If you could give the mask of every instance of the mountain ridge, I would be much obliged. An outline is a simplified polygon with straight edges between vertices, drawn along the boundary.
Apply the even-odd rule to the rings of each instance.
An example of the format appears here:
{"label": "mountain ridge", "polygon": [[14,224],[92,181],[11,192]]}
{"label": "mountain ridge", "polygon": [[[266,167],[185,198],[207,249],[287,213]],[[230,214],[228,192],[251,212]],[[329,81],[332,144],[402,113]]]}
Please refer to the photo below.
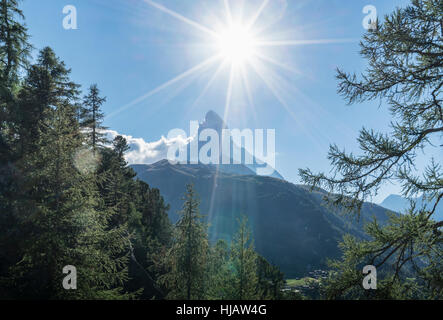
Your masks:
{"label": "mountain ridge", "polygon": [[[238,146],[233,142],[231,137],[230,139],[232,151],[231,153],[230,162],[232,164],[223,165],[225,164],[219,164],[219,169],[222,171],[240,174],[246,174],[245,169],[246,168],[253,172],[257,175],[257,169],[265,167],[266,163],[262,164],[262,161],[258,159],[255,155],[251,155],[243,146]],[[213,110],[210,110],[206,113],[204,121],[199,124],[198,135],[199,137],[201,132],[207,129],[211,129],[216,131],[219,137],[219,146],[223,145],[222,144],[222,130],[229,128],[222,118]],[[235,164],[232,158],[233,150],[237,150],[242,156],[242,160],[240,164]],[[275,177],[283,180],[285,178],[272,166],[273,172],[269,176]],[[244,163],[243,159],[247,159],[245,158],[250,157],[252,158],[252,164],[248,163]],[[199,142],[198,151],[205,144],[200,141]],[[221,159],[221,152],[220,155],[220,163],[222,163]]]}
{"label": "mountain ridge", "polygon": [[349,233],[359,238],[364,238],[363,223],[369,221],[373,213],[382,224],[387,221],[386,209],[374,204],[364,204],[360,221],[352,221],[342,216],[339,211],[327,207],[322,199],[326,192],[322,190],[311,191],[308,187],[294,184],[274,177],[251,175],[240,175],[218,171],[215,167],[200,164],[196,165],[175,165],[164,160],[152,165],[131,165],[137,174],[137,178],[160,190],[166,202],[170,204],[169,216],[172,222],[176,222],[178,218],[177,212],[181,209],[186,184],[192,183],[201,200],[200,210],[209,224],[209,236],[211,241],[222,239],[230,240],[237,228],[237,218],[245,214],[248,218],[254,235],[256,250],[271,262],[279,266],[287,277],[298,277],[316,269],[326,268],[326,259],[331,258],[338,258],[341,253],[337,245],[345,233]]}
{"label": "mountain ridge", "polygon": [[[422,208],[429,210],[431,210],[434,204],[428,202],[421,196],[416,198],[408,199],[399,195],[395,194],[391,194],[384,199],[380,204],[381,206],[398,213],[403,214],[410,209],[410,200],[416,203],[417,209]],[[434,220],[439,221],[443,220],[443,203],[441,200],[434,211],[433,218]]]}

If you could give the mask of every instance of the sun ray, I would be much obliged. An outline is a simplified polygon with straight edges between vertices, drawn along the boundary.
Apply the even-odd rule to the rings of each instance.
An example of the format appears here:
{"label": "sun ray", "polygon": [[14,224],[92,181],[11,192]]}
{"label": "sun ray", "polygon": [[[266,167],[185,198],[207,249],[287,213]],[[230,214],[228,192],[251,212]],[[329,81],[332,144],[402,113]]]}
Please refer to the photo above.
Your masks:
{"label": "sun ray", "polygon": [[145,94],[138,98],[134,100],[108,115],[107,118],[110,118],[143,101],[157,93],[165,89],[183,79],[190,76],[198,71],[220,59],[220,55],[216,55],[211,57],[197,65],[191,68],[170,80],[166,82]]}
{"label": "sun ray", "polygon": [[257,46],[269,46],[273,47],[282,46],[295,46],[304,45],[323,44],[346,43],[358,42],[359,40],[360,39],[348,38],[344,38],[342,39],[322,39],[300,40],[290,40],[268,41],[258,41],[254,44]]}
{"label": "sun ray", "polygon": [[255,56],[256,56],[261,59],[274,65],[291,72],[297,74],[301,75],[302,74],[301,71],[300,71],[293,67],[280,62],[268,56],[258,52],[255,52]]}
{"label": "sun ray", "polygon": [[192,20],[183,16],[178,13],[159,4],[151,0],[142,0],[146,3],[157,9],[162,11],[177,19],[206,33],[210,34],[210,35],[215,37],[217,36],[216,32]]}
{"label": "sun ray", "polygon": [[[300,116],[297,116],[291,109],[284,99],[280,95],[275,87],[268,78],[273,78],[270,71],[266,76],[263,73],[257,65],[253,65],[254,70],[261,79],[284,108],[295,122],[298,128],[303,131],[303,134],[311,140],[313,144],[315,144],[317,148],[321,149],[325,147],[321,145],[322,140],[321,142],[305,127],[304,121],[300,121]],[[275,82],[281,83],[283,82],[280,78]],[[290,88],[299,92],[299,90],[295,87]]]}
{"label": "sun ray", "polygon": [[247,79],[246,71],[244,66],[243,65],[240,69],[240,71],[243,83],[245,87],[248,100],[249,103],[252,107],[253,105],[253,99],[249,84],[248,77]]}
{"label": "sun ray", "polygon": [[301,90],[295,86],[291,86],[291,92],[297,96],[297,100],[301,99],[306,102],[306,105],[309,106],[309,113],[304,109],[304,114],[308,117],[310,117],[311,122],[316,128],[314,131],[321,135],[321,140],[328,142],[328,145],[332,143],[329,136],[322,134],[320,134],[321,130],[317,127],[317,123],[316,119],[322,118],[335,119],[333,122],[337,130],[342,132],[344,136],[354,136],[359,133],[355,131],[347,124],[340,119],[336,119],[333,113],[329,110],[317,102],[307,95]]}
{"label": "sun ray", "polygon": [[298,120],[295,114],[290,108],[286,102],[280,95],[277,90],[274,86],[260,70],[260,69],[255,63],[251,63],[252,66],[257,74],[265,84],[275,97],[287,111],[293,119],[297,122],[298,122]]}
{"label": "sun ray", "polygon": [[204,88],[201,93],[195,101],[192,106],[191,109],[195,107],[197,104],[199,102],[209,89],[217,77],[226,65],[226,63],[225,61],[221,63],[209,81]]}
{"label": "sun ray", "polygon": [[242,66],[240,70],[243,83],[245,87],[246,91],[248,102],[253,113],[254,119],[256,122],[257,120],[257,115],[256,111],[254,107],[254,102],[248,79],[247,76],[245,68],[245,66]]}
{"label": "sun ray", "polygon": [[259,8],[252,18],[250,20],[247,25],[247,28],[250,29],[252,28],[257,20],[261,14],[262,12],[268,4],[269,2],[269,0],[264,0]]}
{"label": "sun ray", "polygon": [[229,114],[231,98],[232,94],[233,87],[234,69],[234,65],[231,65],[229,80],[226,97],[225,107],[223,121],[224,119],[224,123],[227,123],[227,118]]}
{"label": "sun ray", "polygon": [[226,65],[225,61],[224,63],[223,61],[218,67],[214,74],[211,77],[211,78],[197,98],[189,109],[188,109],[186,114],[189,115],[189,114],[197,105],[203,97],[204,97],[211,86]]}
{"label": "sun ray", "polygon": [[[215,168],[215,173],[213,181],[211,196],[209,210],[209,217],[208,221],[212,221],[213,214],[214,208],[215,199],[217,194],[216,189],[218,186],[219,172],[220,168],[219,165],[216,165]],[[218,230],[216,230],[215,235],[217,231]]]}
{"label": "sun ray", "polygon": [[224,4],[226,12],[227,20],[227,21],[229,25],[232,24],[233,21],[232,14],[229,3],[229,0],[224,0]]}
{"label": "sun ray", "polygon": [[[160,85],[156,88],[109,114],[108,118],[113,116],[137,104],[183,80],[185,83],[181,88],[190,84],[195,80],[195,76],[209,71],[214,72],[189,110],[193,109],[207,93],[225,66],[229,65],[229,80],[226,91],[223,120],[227,122],[233,103],[233,94],[242,89],[242,97],[246,99],[255,117],[258,115],[254,103],[254,97],[251,89],[249,73],[254,71],[269,90],[294,120],[299,127],[305,131],[303,120],[299,119],[300,114],[295,114],[283,97],[291,96],[293,91],[287,88],[286,80],[277,73],[277,67],[295,74],[302,74],[300,70],[279,60],[276,56],[265,54],[263,47],[284,47],[312,45],[335,44],[358,42],[358,39],[346,38],[291,40],[294,35],[286,34],[273,37],[268,33],[261,33],[258,40],[259,21],[264,11],[268,9],[270,0],[260,0],[256,9],[249,14],[243,14],[244,2],[241,3],[241,15],[238,14],[238,7],[228,0],[224,0],[220,4],[224,8],[226,15],[224,23],[215,23],[212,29],[197,22],[152,0],[142,0],[147,4],[147,8],[152,7],[194,28],[203,33],[213,37],[207,42],[206,47],[218,49],[219,53],[215,55]],[[216,69],[205,69],[217,60],[221,61]]]}

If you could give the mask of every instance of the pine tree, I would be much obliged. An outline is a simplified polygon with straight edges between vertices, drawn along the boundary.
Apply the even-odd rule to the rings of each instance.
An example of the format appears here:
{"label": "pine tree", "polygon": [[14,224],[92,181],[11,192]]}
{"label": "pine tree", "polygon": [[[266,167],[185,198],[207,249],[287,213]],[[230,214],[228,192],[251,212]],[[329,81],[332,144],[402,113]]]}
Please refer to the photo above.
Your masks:
{"label": "pine tree", "polygon": [[278,300],[282,299],[282,289],[285,282],[284,275],[277,266],[271,265],[266,259],[259,255],[258,254],[257,261],[258,292],[261,294],[260,299],[264,300],[267,299],[274,300]]}
{"label": "pine tree", "polygon": [[6,277],[9,268],[17,259],[17,237],[20,233],[17,227],[17,217],[14,204],[17,200],[17,191],[19,187],[16,179],[19,174],[13,164],[17,157],[16,150],[16,138],[14,134],[14,117],[17,107],[17,94],[20,84],[19,72],[27,63],[30,46],[28,42],[27,30],[23,23],[23,13],[19,10],[17,1],[1,0],[0,5],[0,297],[8,297],[1,280]]}
{"label": "pine tree", "polygon": [[[24,17],[18,6],[19,0],[0,0],[0,299],[119,299],[137,296],[140,286],[129,287],[128,259],[142,261],[143,268],[152,274],[152,284],[166,271],[165,265],[158,262],[171,245],[171,226],[167,216],[168,207],[158,191],[139,181],[134,181],[135,173],[127,164],[123,156],[129,147],[123,137],[116,138],[111,149],[104,146],[101,106],[106,99],[100,97],[98,88],[92,85],[82,108],[79,104],[79,86],[70,80],[70,71],[48,46],[39,52],[35,64],[28,66],[29,45],[27,41],[26,27],[19,20]],[[62,288],[63,268],[67,265],[74,265],[78,272],[78,289],[67,291]],[[160,291],[150,291],[145,297],[164,297]]]}
{"label": "pine tree", "polygon": [[233,239],[233,242],[231,246],[231,264],[234,270],[233,285],[230,299],[241,300],[251,300],[258,299],[260,294],[258,290],[257,263],[257,255],[254,249],[253,242],[249,228],[247,219],[244,215],[241,220],[238,220],[239,228]]}
{"label": "pine tree", "polygon": [[135,206],[136,211],[133,211],[129,219],[129,229],[132,235],[133,250],[131,255],[130,276],[131,280],[127,284],[128,291],[135,291],[143,286],[142,299],[160,298],[164,298],[165,290],[157,283],[157,279],[166,273],[162,261],[167,251],[171,245],[173,228],[167,213],[169,206],[165,204],[164,200],[158,189],[152,189],[144,182],[137,180],[134,185],[134,189],[131,193]]}
{"label": "pine tree", "polygon": [[95,154],[97,149],[97,148],[108,142],[105,137],[106,135],[104,131],[107,128],[102,125],[104,117],[104,115],[101,108],[106,99],[105,97],[100,97],[100,91],[95,83],[89,89],[88,94],[84,97],[83,106],[80,111],[81,127],[86,130],[86,134],[88,145],[92,147]]}
{"label": "pine tree", "polygon": [[13,139],[13,135],[10,130],[14,126],[11,122],[11,116],[15,108],[15,92],[19,82],[18,72],[20,67],[26,65],[30,46],[28,42],[28,37],[26,28],[20,19],[23,19],[23,14],[19,8],[16,0],[1,0],[0,5],[0,159],[2,167],[12,156],[13,148],[11,144]]}
{"label": "pine tree", "polygon": [[[19,71],[28,64],[30,45],[28,41],[27,29],[22,21],[24,17],[22,12],[18,7],[18,0],[1,0],[0,3],[0,167],[1,173],[4,178],[3,181],[7,180],[11,173],[8,167],[15,156],[14,116],[17,112],[17,93],[20,83]],[[0,188],[2,182],[0,180]]]}
{"label": "pine tree", "polygon": [[165,258],[165,262],[169,268],[169,272],[159,279],[169,291],[167,298],[193,300],[206,298],[204,290],[205,286],[205,274],[207,263],[208,244],[207,227],[202,221],[202,217],[199,212],[199,202],[192,185],[187,185],[187,192],[184,201],[183,209],[180,213],[180,218],[175,227],[175,233],[172,246]]}
{"label": "pine tree", "polygon": [[136,175],[134,171],[129,167],[124,157],[129,148],[125,139],[121,136],[117,136],[112,143],[112,149],[106,148],[102,150],[100,167],[98,171],[98,181],[100,192],[105,201],[106,206],[113,209],[116,213],[112,220],[112,224],[116,226],[127,223],[133,209],[134,205],[132,201],[130,192],[135,186],[135,182],[133,179]]}
{"label": "pine tree", "polygon": [[40,51],[36,64],[32,65],[29,69],[22,88],[18,95],[18,108],[14,118],[16,125],[14,134],[19,137],[18,154],[21,155],[35,151],[42,134],[44,134],[50,130],[45,121],[52,116],[52,112],[55,107],[65,104],[76,105],[79,93],[79,85],[73,82],[69,78],[70,70],[66,68],[65,64],[57,58],[54,52],[51,48],[47,47]]}
{"label": "pine tree", "polygon": [[[37,64],[31,68],[21,95],[30,105],[24,118],[29,121],[20,121],[20,139],[30,138],[25,132],[32,130],[27,125],[35,125],[35,134],[30,145],[27,140],[22,149],[22,159],[16,164],[23,176],[21,183],[20,201],[16,203],[19,227],[25,236],[17,238],[20,260],[10,268],[9,276],[6,282],[10,289],[10,293],[17,298],[77,299],[112,298],[125,297],[120,294],[123,282],[127,280],[127,256],[129,240],[125,226],[110,228],[109,221],[113,213],[111,210],[97,211],[100,202],[93,172],[86,172],[75,166],[75,158],[83,147],[83,139],[76,116],[77,85],[69,80],[69,72],[50,48],[45,48],[40,54]],[[64,290],[62,286],[62,268],[67,265],[74,265],[78,271],[80,281],[78,290],[70,291]],[[37,109],[36,114],[28,114]]]}
{"label": "pine tree", "polygon": [[[389,104],[393,120],[391,126],[392,132],[385,134],[362,128],[358,141],[362,154],[357,156],[341,150],[336,146],[331,146],[329,154],[333,167],[334,175],[314,174],[309,169],[300,171],[303,181],[314,187],[322,187],[338,194],[328,198],[334,203],[354,212],[361,207],[364,200],[376,195],[383,183],[393,181],[403,186],[403,196],[413,199],[420,195],[433,206],[430,210],[413,204],[408,212],[392,216],[387,226],[382,226],[375,220],[365,228],[371,240],[359,241],[347,236],[342,243],[343,260],[331,263],[335,271],[326,294],[331,298],[370,296],[376,298],[408,298],[416,294],[420,297],[441,298],[443,294],[442,227],[443,221],[435,221],[435,208],[443,196],[443,174],[441,161],[430,159],[425,170],[418,174],[414,166],[417,153],[440,144],[443,130],[442,90],[443,82],[443,0],[413,0],[409,6],[396,10],[365,35],[361,44],[361,54],[368,62],[368,70],[360,79],[355,75],[338,70],[339,91],[349,103],[353,103],[378,99]],[[368,264],[373,265],[387,274],[378,283],[378,289],[370,292],[361,289],[362,278],[361,267]],[[415,281],[412,285],[406,277],[407,269],[412,270]]]}
{"label": "pine tree", "polygon": [[28,38],[27,29],[23,23],[18,20],[20,19],[24,19],[23,12],[18,7],[19,0],[1,0],[0,5],[0,71],[1,69],[0,80],[7,87],[17,82],[19,69],[27,65],[29,52],[31,47],[28,42]]}
{"label": "pine tree", "polygon": [[233,275],[230,263],[230,252],[228,243],[223,240],[219,240],[214,246],[210,248],[208,263],[207,278],[207,298],[212,300],[219,299],[223,300],[228,299],[233,290],[232,285]]}

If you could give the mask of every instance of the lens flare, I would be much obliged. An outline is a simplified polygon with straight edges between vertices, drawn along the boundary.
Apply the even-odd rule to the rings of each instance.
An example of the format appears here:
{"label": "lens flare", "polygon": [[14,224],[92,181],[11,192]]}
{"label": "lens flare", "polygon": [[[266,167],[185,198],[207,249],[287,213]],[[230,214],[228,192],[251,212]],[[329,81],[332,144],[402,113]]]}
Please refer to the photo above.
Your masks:
{"label": "lens flare", "polygon": [[220,32],[218,36],[217,43],[218,48],[222,57],[223,57],[232,63],[236,65],[241,65],[245,63],[249,62],[254,55],[255,49],[255,45],[256,41],[252,33],[245,27],[240,24],[233,23],[224,30]]}

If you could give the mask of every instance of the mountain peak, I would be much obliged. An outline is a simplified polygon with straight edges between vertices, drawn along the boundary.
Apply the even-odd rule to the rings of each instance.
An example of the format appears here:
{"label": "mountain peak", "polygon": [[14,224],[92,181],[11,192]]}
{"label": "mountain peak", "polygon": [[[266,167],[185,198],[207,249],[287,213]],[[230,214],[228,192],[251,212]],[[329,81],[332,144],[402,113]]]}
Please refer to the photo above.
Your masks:
{"label": "mountain peak", "polygon": [[[228,129],[228,127],[220,116],[213,110],[209,110],[206,114],[205,119],[199,126],[199,134],[206,129],[213,129],[218,133],[221,146],[222,140],[222,133],[223,129]],[[247,164],[242,162],[242,165],[231,167],[236,169],[232,170],[228,169],[230,166],[220,166],[219,170],[231,173],[244,174],[251,174],[247,171],[252,171],[252,173],[256,174],[259,167],[263,167],[263,165],[257,163],[255,156],[251,156],[253,157],[253,163]],[[250,153],[245,149],[243,145],[238,146],[232,141],[232,137],[231,140],[230,142],[232,146],[233,150],[239,150],[241,154],[245,154],[246,159],[246,154]],[[274,168],[274,172],[269,176],[276,178],[284,180],[283,176],[280,175]],[[199,145],[199,149],[202,144],[201,142]],[[222,156],[220,152],[220,160]]]}
{"label": "mountain peak", "polygon": [[206,114],[204,122],[200,124],[200,128],[203,129],[213,129],[220,133],[222,129],[227,128],[227,127],[223,120],[215,111],[211,110],[209,110]]}
{"label": "mountain peak", "polygon": [[205,119],[205,121],[214,120],[218,121],[222,121],[221,117],[214,111],[213,110],[209,110],[206,114]]}

